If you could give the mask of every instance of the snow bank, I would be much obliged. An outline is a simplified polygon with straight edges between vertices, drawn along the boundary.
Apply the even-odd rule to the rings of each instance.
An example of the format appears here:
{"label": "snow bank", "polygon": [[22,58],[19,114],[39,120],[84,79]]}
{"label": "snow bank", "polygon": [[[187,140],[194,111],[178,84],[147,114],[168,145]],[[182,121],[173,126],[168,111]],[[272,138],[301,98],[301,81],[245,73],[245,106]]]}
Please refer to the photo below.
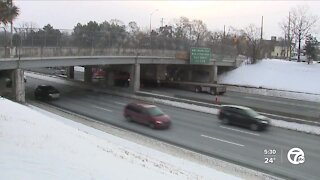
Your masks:
{"label": "snow bank", "polygon": [[256,64],[250,65],[243,65],[234,70],[221,75],[219,78],[218,82],[225,84],[245,86],[281,90],[300,92],[310,93],[320,95],[320,85],[319,81],[320,75],[320,64],[309,64],[301,62],[295,62],[282,60],[272,59],[264,59]]}
{"label": "snow bank", "polygon": [[320,102],[320,95],[307,93],[297,92],[288,91],[282,90],[268,89],[256,88],[252,87],[234,86],[228,85],[227,90],[229,91],[233,91],[246,93],[253,94],[258,94],[268,96],[278,97],[292,99],[309,101],[318,102]]}
{"label": "snow bank", "polygon": [[278,127],[284,128],[287,129],[299,131],[308,133],[318,135],[320,135],[320,127],[318,126],[313,126],[305,124],[301,124],[293,122],[289,122],[281,120],[273,120],[272,118],[271,123],[271,125]]}
{"label": "snow bank", "polygon": [[163,153],[99,131],[100,135],[98,138],[89,131],[66,125],[62,122],[51,118],[29,108],[2,98],[0,100],[0,167],[1,171],[0,175],[0,179],[142,179],[240,179],[238,178],[205,166],[171,156]]}
{"label": "snow bank", "polygon": [[200,106],[192,104],[182,103],[184,102],[179,102],[168,100],[154,98],[153,102],[164,104],[181,108],[197,111],[202,112],[213,114],[217,114],[218,112],[218,110],[213,108]]}

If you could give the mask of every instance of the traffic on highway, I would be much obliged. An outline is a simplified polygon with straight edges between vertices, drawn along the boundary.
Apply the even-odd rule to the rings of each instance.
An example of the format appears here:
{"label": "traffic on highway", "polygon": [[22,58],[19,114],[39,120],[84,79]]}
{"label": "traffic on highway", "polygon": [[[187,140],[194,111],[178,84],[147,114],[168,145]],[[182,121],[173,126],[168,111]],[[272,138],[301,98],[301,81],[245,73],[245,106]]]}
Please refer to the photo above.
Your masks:
{"label": "traffic on highway", "polygon": [[[224,118],[220,113],[220,119],[219,116],[163,104],[148,102],[110,94],[99,90],[83,88],[59,83],[59,81],[51,81],[46,78],[41,79],[37,78],[28,77],[28,82],[26,86],[26,96],[29,101],[35,101],[34,91],[37,86],[43,84],[50,84],[60,91],[60,98],[55,100],[36,101],[42,103],[88,117],[95,119],[101,122],[109,124],[178,146],[210,156],[215,157],[237,164],[280,177],[288,179],[316,179],[320,176],[317,165],[320,161],[320,142],[317,136],[315,135],[270,126],[264,131],[255,131],[259,128],[250,126],[245,127],[237,126],[240,124],[230,124],[234,119],[229,118],[228,122],[219,120]],[[287,157],[287,152],[296,147],[303,149],[304,155],[304,163],[299,166],[292,164]],[[269,122],[266,117],[260,115],[250,109],[244,109],[254,117],[259,117],[259,123]],[[166,123],[170,121],[170,125],[155,131],[157,124],[150,124],[150,119],[154,119],[153,123]],[[128,112],[128,105],[138,107],[141,112],[145,112],[146,115],[136,113]],[[133,119],[141,122],[137,123],[130,122]],[[154,118],[155,115],[163,118]],[[232,106],[238,108],[241,106]],[[150,107],[154,109],[149,111]],[[300,162],[303,161],[300,156]]]}

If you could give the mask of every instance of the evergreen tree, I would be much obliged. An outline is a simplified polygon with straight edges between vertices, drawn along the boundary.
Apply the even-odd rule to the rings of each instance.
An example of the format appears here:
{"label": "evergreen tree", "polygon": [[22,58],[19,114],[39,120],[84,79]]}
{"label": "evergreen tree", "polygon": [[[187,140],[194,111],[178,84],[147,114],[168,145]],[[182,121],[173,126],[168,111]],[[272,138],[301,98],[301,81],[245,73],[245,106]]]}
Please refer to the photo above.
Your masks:
{"label": "evergreen tree", "polygon": [[315,36],[314,38],[312,35],[309,35],[306,37],[305,46],[304,48],[308,59],[308,64],[314,60],[316,60],[317,56],[317,50],[316,46],[318,45],[318,42]]}

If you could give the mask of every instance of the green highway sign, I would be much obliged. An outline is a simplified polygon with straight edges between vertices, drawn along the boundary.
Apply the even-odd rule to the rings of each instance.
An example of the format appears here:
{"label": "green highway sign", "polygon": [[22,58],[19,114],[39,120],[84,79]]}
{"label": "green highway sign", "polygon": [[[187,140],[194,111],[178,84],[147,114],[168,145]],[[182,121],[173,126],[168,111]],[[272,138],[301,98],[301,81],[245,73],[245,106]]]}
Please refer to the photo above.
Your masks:
{"label": "green highway sign", "polygon": [[208,64],[210,62],[211,56],[211,49],[209,48],[194,48],[194,47],[190,49],[190,64]]}

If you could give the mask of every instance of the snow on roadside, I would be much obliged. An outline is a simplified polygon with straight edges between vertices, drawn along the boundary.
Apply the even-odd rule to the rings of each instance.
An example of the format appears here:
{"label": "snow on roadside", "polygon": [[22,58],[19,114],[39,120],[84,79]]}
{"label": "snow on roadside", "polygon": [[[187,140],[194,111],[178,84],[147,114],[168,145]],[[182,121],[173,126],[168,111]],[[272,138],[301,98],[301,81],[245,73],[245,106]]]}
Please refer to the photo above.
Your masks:
{"label": "snow on roadside", "polygon": [[320,127],[318,126],[314,126],[305,124],[301,124],[294,122],[289,122],[281,120],[277,120],[271,119],[271,125],[278,127],[279,127],[292,130],[300,131],[302,132],[306,132],[311,134],[320,135]]}
{"label": "snow on roadside", "polygon": [[[0,114],[0,148],[0,166],[1,172],[0,179],[142,179],[241,179],[234,176],[185,160],[154,150],[88,127],[88,131],[71,126],[66,125],[62,122],[33,110],[30,108],[13,102],[1,97],[0,102],[1,111]],[[97,132],[101,136],[96,136]]]}
{"label": "snow on roadside", "polygon": [[154,98],[154,102],[163,104],[177,107],[192,110],[202,112],[213,114],[218,114],[218,109],[211,108],[202,106],[195,105],[193,104],[189,104],[181,102],[177,102],[169,100],[160,99]]}
{"label": "snow on roadside", "polygon": [[307,93],[297,92],[288,91],[271,89],[259,88],[250,87],[236,86],[228,85],[227,90],[229,91],[233,91],[246,93],[253,94],[258,94],[266,96],[278,97],[292,99],[308,101],[316,102],[320,102],[320,95]]}

